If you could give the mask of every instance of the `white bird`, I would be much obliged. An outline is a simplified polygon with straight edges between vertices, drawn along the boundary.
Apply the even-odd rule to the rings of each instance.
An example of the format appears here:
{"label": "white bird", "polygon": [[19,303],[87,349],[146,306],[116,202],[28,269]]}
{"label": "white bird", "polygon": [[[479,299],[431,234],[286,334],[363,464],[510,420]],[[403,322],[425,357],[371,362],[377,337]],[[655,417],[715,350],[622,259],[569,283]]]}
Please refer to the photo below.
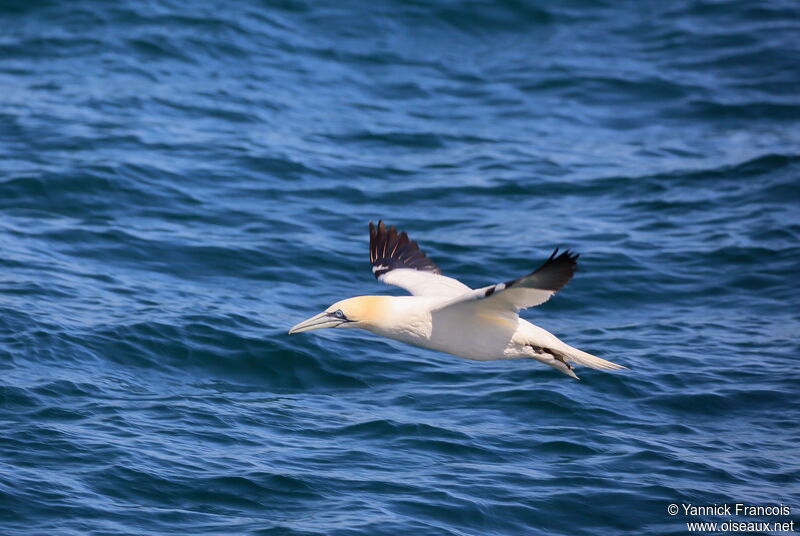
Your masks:
{"label": "white bird", "polygon": [[289,334],[325,328],[361,328],[383,336],[422,347],[438,350],[468,359],[481,361],[523,358],[533,358],[577,379],[572,363],[599,369],[625,369],[625,367],[574,348],[547,331],[519,317],[518,310],[543,304],[570,280],[576,270],[578,255],[567,250],[559,255],[557,248],[547,261],[535,271],[516,279],[473,290],[459,281],[443,275],[437,265],[420,250],[417,243],[410,240],[405,232],[398,233],[393,225],[387,228],[380,220],[377,226],[370,222],[370,258],[373,273],[379,281],[407,289],[413,296],[357,296],[334,303],[323,312],[292,327]]}

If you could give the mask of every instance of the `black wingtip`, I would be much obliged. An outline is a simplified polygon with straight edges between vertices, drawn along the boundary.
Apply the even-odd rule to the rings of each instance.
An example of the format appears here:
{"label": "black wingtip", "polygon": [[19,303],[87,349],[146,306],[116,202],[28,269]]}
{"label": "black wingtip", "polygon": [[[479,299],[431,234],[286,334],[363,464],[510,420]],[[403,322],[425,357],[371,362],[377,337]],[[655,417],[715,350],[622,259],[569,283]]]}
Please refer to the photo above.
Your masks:
{"label": "black wingtip", "polygon": [[376,226],[372,221],[369,222],[370,240],[370,261],[373,267],[373,272],[376,278],[394,269],[407,268],[436,273],[442,273],[437,265],[422,252],[416,242],[409,239],[406,232],[398,232],[394,225],[386,226],[381,218]]}
{"label": "black wingtip", "polygon": [[559,255],[559,248],[557,248],[546,262],[532,273],[537,275],[537,282],[542,290],[549,290],[556,291],[562,288],[572,277],[577,270],[577,259],[581,256],[569,249],[566,250]]}

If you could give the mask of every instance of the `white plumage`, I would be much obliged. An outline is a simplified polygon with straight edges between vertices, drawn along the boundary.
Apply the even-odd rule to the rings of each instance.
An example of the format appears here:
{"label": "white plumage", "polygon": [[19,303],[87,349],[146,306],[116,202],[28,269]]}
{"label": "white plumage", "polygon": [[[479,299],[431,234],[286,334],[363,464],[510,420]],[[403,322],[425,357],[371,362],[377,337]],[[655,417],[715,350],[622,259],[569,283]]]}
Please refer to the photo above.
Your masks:
{"label": "white plumage", "polygon": [[570,280],[575,271],[578,256],[567,251],[558,256],[558,250],[538,269],[520,278],[474,290],[455,279],[441,275],[440,270],[404,232],[398,233],[393,225],[387,228],[380,220],[377,226],[370,222],[370,258],[375,276],[382,282],[407,289],[413,296],[360,296],[337,302],[323,312],[293,327],[289,334],[324,328],[361,328],[389,338],[475,360],[533,358],[577,379],[571,362],[599,369],[621,369],[625,367],[592,355],[568,345],[549,332],[519,317],[518,310],[544,303]]}

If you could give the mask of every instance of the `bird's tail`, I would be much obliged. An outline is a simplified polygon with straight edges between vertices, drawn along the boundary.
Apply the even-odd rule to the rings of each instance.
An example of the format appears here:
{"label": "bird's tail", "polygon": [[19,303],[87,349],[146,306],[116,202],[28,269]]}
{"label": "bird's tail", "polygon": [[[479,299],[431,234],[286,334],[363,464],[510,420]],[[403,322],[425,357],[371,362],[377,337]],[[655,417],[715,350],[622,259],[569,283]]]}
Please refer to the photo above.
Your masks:
{"label": "bird's tail", "polygon": [[544,354],[535,356],[539,360],[549,365],[567,375],[578,380],[580,379],[575,372],[572,363],[575,363],[595,369],[608,370],[628,369],[626,367],[598,357],[564,344],[559,350],[550,349],[544,350]]}
{"label": "bird's tail", "polygon": [[530,323],[523,323],[527,338],[525,346],[532,352],[531,356],[573,378],[579,379],[574,370],[573,363],[596,369],[611,370],[626,369],[626,367],[598,357],[568,345],[549,332]]}
{"label": "bird's tail", "polygon": [[567,361],[570,361],[585,366],[596,369],[607,370],[612,370],[627,369],[627,367],[618,364],[593,355],[570,346],[569,351],[565,352]]}

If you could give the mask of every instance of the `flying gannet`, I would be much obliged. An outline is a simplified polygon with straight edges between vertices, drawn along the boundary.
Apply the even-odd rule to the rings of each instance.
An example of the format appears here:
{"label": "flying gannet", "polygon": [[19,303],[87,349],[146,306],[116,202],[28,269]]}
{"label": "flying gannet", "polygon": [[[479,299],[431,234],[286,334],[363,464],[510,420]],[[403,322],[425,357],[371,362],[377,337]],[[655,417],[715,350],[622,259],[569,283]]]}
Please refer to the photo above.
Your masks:
{"label": "flying gannet", "polygon": [[393,226],[386,227],[381,219],[376,226],[370,221],[370,258],[373,273],[380,282],[401,287],[410,292],[413,296],[357,296],[334,303],[323,312],[292,327],[289,334],[325,328],[361,328],[383,336],[422,347],[438,350],[468,359],[481,361],[532,357],[578,380],[571,362],[597,369],[621,369],[625,367],[574,348],[547,331],[519,317],[518,310],[543,304],[570,280],[576,270],[578,255],[567,250],[560,254],[557,248],[544,264],[532,272],[519,278],[473,290],[459,281],[441,274],[439,267],[420,250],[418,244]]}

